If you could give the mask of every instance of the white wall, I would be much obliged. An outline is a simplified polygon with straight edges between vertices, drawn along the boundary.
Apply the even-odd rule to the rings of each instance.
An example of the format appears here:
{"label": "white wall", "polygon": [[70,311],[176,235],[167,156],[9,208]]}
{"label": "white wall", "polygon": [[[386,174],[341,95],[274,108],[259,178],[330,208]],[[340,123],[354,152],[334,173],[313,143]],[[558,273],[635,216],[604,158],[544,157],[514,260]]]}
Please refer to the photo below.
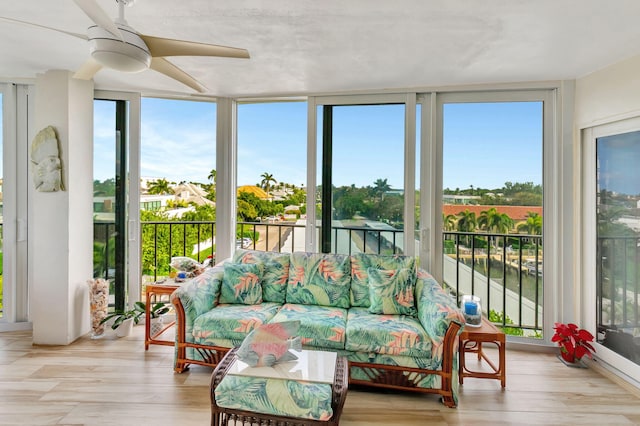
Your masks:
{"label": "white wall", "polygon": [[35,133],[50,125],[54,127],[58,136],[63,175],[64,191],[52,192],[36,192],[30,182],[31,198],[29,226],[31,272],[30,310],[33,327],[33,344],[67,345],[89,330],[88,297],[86,280],[92,278],[92,196],[93,142],[93,82],[73,79],[69,71],[50,71],[37,77],[34,128]]}
{"label": "white wall", "polygon": [[576,80],[576,93],[575,120],[578,130],[600,124],[607,123],[630,117],[640,116],[640,56],[636,56]]}

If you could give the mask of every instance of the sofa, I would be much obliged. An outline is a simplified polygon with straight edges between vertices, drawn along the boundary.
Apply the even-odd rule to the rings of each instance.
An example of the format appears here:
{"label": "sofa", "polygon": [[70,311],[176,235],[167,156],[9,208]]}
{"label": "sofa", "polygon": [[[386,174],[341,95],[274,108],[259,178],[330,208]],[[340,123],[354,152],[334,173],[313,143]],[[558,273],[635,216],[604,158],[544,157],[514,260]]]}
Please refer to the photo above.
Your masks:
{"label": "sofa", "polygon": [[364,385],[439,394],[447,407],[456,407],[458,394],[457,337],[464,323],[464,318],[453,297],[446,293],[433,277],[417,266],[415,256],[358,254],[350,255],[297,252],[281,253],[239,249],[231,257],[186,282],[173,293],[171,298],[176,310],[175,372],[183,372],[191,364],[215,367],[229,350],[240,345],[249,332],[265,323],[297,320],[301,323],[299,332],[304,348],[338,352],[349,359],[349,385]]}

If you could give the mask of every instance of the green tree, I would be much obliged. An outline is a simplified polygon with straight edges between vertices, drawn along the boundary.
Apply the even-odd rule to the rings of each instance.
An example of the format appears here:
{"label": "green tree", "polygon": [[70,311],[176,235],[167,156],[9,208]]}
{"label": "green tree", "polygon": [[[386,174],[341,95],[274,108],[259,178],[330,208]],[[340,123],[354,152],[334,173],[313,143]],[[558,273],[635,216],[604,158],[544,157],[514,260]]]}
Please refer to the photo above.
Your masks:
{"label": "green tree", "polygon": [[208,180],[209,180],[215,184],[217,175],[217,173],[216,169],[212,169],[210,172],[210,173],[208,176]]}
{"label": "green tree", "polygon": [[381,198],[379,199],[383,201],[385,193],[389,191],[391,188],[389,184],[388,183],[388,179],[384,178],[386,179],[378,179],[374,181],[374,185],[373,192]]}
{"label": "green tree", "polygon": [[265,172],[261,175],[262,179],[260,183],[260,186],[264,189],[268,196],[273,182],[273,184],[277,183],[277,181],[273,176],[272,174]]}
{"label": "green tree", "polygon": [[463,232],[475,232],[477,225],[477,221],[475,213],[471,212],[466,208],[465,211],[458,213],[457,227],[458,231]]}
{"label": "green tree", "polygon": [[498,212],[496,208],[490,208],[490,210],[482,211],[477,222],[478,226],[488,232],[501,233],[507,233],[513,226],[513,221],[507,214]]}
{"label": "green tree", "polygon": [[451,231],[455,229],[456,223],[456,216],[452,214],[445,215],[445,213],[442,214],[443,218],[443,229],[446,231]]}
{"label": "green tree", "polygon": [[532,212],[527,213],[526,221],[518,224],[517,227],[518,232],[522,231],[527,234],[534,235],[541,235],[543,222],[542,217],[538,213]]}
{"label": "green tree", "polygon": [[162,178],[149,183],[148,192],[150,194],[170,194],[173,192],[170,186],[170,184],[166,179]]}

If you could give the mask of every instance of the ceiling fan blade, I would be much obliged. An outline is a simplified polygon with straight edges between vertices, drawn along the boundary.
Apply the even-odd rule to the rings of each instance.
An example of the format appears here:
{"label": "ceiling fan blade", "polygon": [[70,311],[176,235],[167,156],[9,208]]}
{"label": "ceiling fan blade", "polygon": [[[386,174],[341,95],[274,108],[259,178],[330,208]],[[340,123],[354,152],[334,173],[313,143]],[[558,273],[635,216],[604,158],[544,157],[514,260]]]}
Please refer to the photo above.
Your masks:
{"label": "ceiling fan blade", "polygon": [[101,70],[103,66],[93,59],[91,58],[85,62],[76,72],[73,77],[74,78],[84,80],[88,80],[92,79],[97,72]]}
{"label": "ceiling fan blade", "polygon": [[123,36],[120,30],[113,21],[101,7],[97,4],[95,0],[73,0],[83,11],[87,15],[100,27],[106,30],[121,40],[124,40]]}
{"label": "ceiling fan blade", "polygon": [[167,76],[174,79],[199,92],[200,93],[204,93],[207,89],[195,80],[195,79],[167,60],[163,58],[159,58],[153,57],[151,63],[150,68]]}
{"label": "ceiling fan blade", "polygon": [[58,32],[78,38],[85,40],[88,40],[88,37],[85,35],[67,31],[51,27],[41,25],[29,22],[11,18],[5,17],[0,17],[0,19],[5,21],[14,23],[24,25],[50,30]]}
{"label": "ceiling fan blade", "polygon": [[182,56],[210,56],[219,57],[242,58],[246,59],[250,58],[249,52],[245,49],[194,42],[163,38],[139,34],[147,45],[153,57]]}

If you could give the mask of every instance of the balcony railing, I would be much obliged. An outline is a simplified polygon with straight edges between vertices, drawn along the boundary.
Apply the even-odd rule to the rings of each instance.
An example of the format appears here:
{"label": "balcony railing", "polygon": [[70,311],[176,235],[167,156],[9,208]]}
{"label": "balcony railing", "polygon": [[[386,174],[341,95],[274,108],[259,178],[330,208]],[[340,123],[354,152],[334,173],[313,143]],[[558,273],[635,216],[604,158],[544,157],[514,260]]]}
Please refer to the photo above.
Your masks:
{"label": "balcony railing", "polygon": [[[542,296],[543,292],[542,239],[539,235],[472,233],[459,232],[443,232],[444,254],[444,283],[455,295],[472,294],[481,297],[483,308],[493,321],[505,327],[531,335],[542,332]],[[154,281],[169,274],[171,256],[189,256],[203,263],[207,256],[215,254],[215,221],[154,221],[141,223],[143,248],[142,253],[143,275]],[[236,247],[241,248],[281,252],[305,251],[305,225],[287,223],[239,222]],[[333,252],[351,254],[360,252],[388,254],[401,254],[405,236],[402,230],[334,226],[332,230],[333,238],[332,244]],[[114,223],[95,223],[96,240],[100,239],[104,255],[101,265],[96,266],[106,278],[113,264],[110,237],[115,229]]]}
{"label": "balcony railing", "polygon": [[596,271],[597,275],[596,298],[596,306],[598,331],[603,332],[615,330],[622,330],[633,331],[633,335],[640,327],[640,258],[640,236],[620,236],[618,237],[598,237],[597,242],[597,260]]}
{"label": "balcony railing", "polygon": [[492,321],[519,334],[521,329],[524,335],[539,335],[542,331],[542,304],[543,286],[542,237],[538,235],[508,234],[460,232],[443,232],[444,260],[443,270],[444,282],[459,299],[466,294],[472,294],[480,297],[483,309]]}

